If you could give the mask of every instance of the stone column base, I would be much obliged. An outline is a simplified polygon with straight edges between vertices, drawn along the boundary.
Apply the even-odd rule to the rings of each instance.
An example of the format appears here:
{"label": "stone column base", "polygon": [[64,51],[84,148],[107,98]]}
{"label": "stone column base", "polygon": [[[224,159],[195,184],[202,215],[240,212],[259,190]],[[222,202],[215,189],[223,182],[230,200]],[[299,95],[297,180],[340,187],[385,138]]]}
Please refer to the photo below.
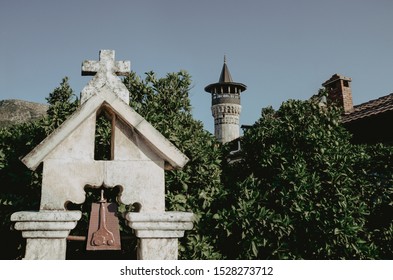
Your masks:
{"label": "stone column base", "polygon": [[148,213],[147,213],[132,212],[127,214],[125,218],[129,221],[128,225],[135,230],[136,236],[139,238],[138,243],[138,252],[137,250],[138,259],[147,260],[174,260],[178,258],[178,238],[183,237],[185,230],[191,230],[193,227],[193,223],[194,217],[193,213],[181,212]]}
{"label": "stone column base", "polygon": [[26,251],[24,259],[33,260],[64,260],[66,255],[66,238],[71,230],[76,226],[77,222],[81,217],[81,211],[53,211],[41,210],[37,212],[33,212],[23,211],[12,214],[11,221],[16,222],[15,229],[22,231],[22,236],[27,239],[26,242]]}

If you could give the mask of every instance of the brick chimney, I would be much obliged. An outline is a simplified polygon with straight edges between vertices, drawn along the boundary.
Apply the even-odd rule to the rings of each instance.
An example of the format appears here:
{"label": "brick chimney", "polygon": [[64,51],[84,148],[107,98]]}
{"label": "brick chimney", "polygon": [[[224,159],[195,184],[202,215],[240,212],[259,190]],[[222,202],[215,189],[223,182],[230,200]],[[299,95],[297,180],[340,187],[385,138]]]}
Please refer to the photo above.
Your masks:
{"label": "brick chimney", "polygon": [[327,99],[328,103],[334,103],[343,108],[345,114],[352,112],[353,110],[352,91],[350,85],[352,79],[338,74],[334,74],[331,78],[322,84],[323,87],[325,87],[328,93]]}

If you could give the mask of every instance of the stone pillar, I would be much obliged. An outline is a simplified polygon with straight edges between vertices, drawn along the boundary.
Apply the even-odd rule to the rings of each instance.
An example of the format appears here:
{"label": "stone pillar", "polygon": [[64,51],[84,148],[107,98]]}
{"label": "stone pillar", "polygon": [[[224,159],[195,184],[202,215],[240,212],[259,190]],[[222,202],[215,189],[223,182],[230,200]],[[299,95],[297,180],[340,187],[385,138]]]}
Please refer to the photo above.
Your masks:
{"label": "stone pillar", "polygon": [[33,212],[23,211],[12,214],[11,221],[16,222],[15,229],[22,231],[22,235],[26,240],[26,250],[24,259],[31,260],[64,260],[66,256],[66,239],[70,231],[76,226],[77,222],[81,217],[81,211],[48,211],[42,210],[38,212]]}
{"label": "stone pillar", "polygon": [[178,257],[178,238],[184,237],[184,231],[193,229],[194,213],[184,212],[145,213],[134,212],[126,214],[126,218],[129,222],[128,225],[135,230],[136,236],[139,238],[137,252],[138,259],[145,260],[176,260]]}

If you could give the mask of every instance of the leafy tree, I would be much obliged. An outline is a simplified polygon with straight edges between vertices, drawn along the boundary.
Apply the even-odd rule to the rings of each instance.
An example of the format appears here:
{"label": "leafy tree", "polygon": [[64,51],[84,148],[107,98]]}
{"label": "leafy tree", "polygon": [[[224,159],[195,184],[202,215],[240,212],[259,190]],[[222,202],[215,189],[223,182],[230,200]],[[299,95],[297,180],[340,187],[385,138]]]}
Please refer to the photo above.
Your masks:
{"label": "leafy tree", "polygon": [[52,131],[62,123],[68,115],[72,113],[77,107],[78,100],[74,98],[66,76],[62,81],[60,85],[51,93],[47,99],[49,106],[47,117],[37,121],[25,123],[4,128],[0,130],[0,179],[1,183],[0,202],[0,235],[7,240],[8,248],[0,251],[0,259],[20,258],[24,255],[23,241],[20,232],[10,231],[11,227],[10,217],[12,213],[24,210],[38,210],[41,190],[41,174],[42,170],[31,171],[24,166],[20,159],[28,153],[37,145]]}
{"label": "leafy tree", "polygon": [[[213,234],[215,225],[211,223],[213,214],[211,204],[221,192],[222,188],[220,181],[221,170],[220,166],[221,160],[221,150],[212,135],[203,129],[202,123],[193,119],[191,112],[191,106],[188,94],[191,84],[191,79],[187,72],[181,71],[177,73],[170,73],[162,78],[157,78],[154,72],[147,73],[144,80],[133,72],[123,80],[130,93],[130,106],[134,109],[148,121],[169,140],[191,159],[183,169],[165,172],[166,180],[166,210],[191,211],[198,217],[193,231],[186,231],[185,238],[180,239],[180,258],[189,259],[212,259],[222,257],[215,248],[216,239]],[[99,118],[96,129],[96,153],[100,159],[108,159],[106,152],[110,143],[110,124],[103,118]],[[120,205],[118,210],[123,213],[132,210],[132,206]],[[86,231],[87,223],[87,215],[81,223],[83,228],[78,228],[79,232]],[[122,233],[130,235],[130,229],[124,224],[121,228]],[[80,209],[86,213],[86,206]],[[88,202],[94,201],[87,197]],[[127,248],[131,251],[136,248]]]}
{"label": "leafy tree", "polygon": [[41,126],[36,122],[32,123],[27,123],[8,127],[0,130],[0,179],[1,183],[0,200],[0,236],[6,240],[6,246],[0,252],[0,259],[12,259],[21,258],[24,252],[23,240],[20,233],[11,230],[12,226],[10,220],[10,216],[15,212],[24,210],[38,210],[39,205],[41,177],[40,172],[32,172],[27,169],[19,159],[28,153],[44,137],[45,133]]}
{"label": "leafy tree", "polygon": [[186,237],[181,239],[180,258],[189,259],[215,259],[221,257],[215,248],[216,238],[214,234],[214,225],[211,221],[214,214],[212,203],[222,194],[222,187],[220,179],[221,171],[221,149],[212,135],[203,129],[203,124],[192,117],[190,101],[188,95],[191,84],[191,79],[187,72],[181,71],[177,73],[169,73],[165,78],[157,78],[153,72],[146,73],[146,77],[144,81],[133,73],[123,81],[130,92],[131,106],[157,128],[161,133],[181,150],[190,160],[183,169],[166,172],[166,202],[167,210],[191,211],[198,217],[193,231],[186,231]]}
{"label": "leafy tree", "polygon": [[[221,188],[220,179],[220,158],[221,152],[212,135],[203,129],[202,123],[192,118],[190,101],[188,95],[191,84],[190,76],[184,71],[177,73],[171,73],[163,78],[157,78],[153,72],[148,72],[145,81],[133,73],[123,81],[129,89],[131,97],[131,106],[155,126],[160,132],[177,146],[189,157],[190,161],[183,170],[166,172],[166,182],[167,210],[193,211],[196,215],[198,220],[193,231],[188,232],[180,247],[182,258],[220,258],[215,249],[215,238],[210,234],[212,213],[211,204],[215,196],[220,193]],[[3,187],[1,194],[1,221],[3,221],[2,231],[10,236],[21,234],[14,231],[10,233],[9,228],[11,224],[9,218],[12,213],[21,210],[38,209],[41,179],[41,170],[32,173],[20,162],[19,158],[25,155],[50,133],[60,125],[78,107],[78,100],[74,97],[73,92],[68,83],[68,79],[64,78],[59,86],[51,93],[47,99],[49,106],[47,118],[35,123],[29,123],[3,130],[0,134],[0,163],[2,167],[0,175],[4,182],[10,181],[7,188]],[[110,145],[110,126],[104,118],[99,118],[96,129],[96,155],[101,159],[107,159],[106,146]],[[85,234],[87,228],[88,204],[92,202],[97,194],[93,192],[87,192],[86,203],[82,205],[69,205],[69,209],[78,209],[84,212],[83,218],[74,231],[77,234]],[[81,249],[77,246],[70,246],[67,255],[71,258],[78,258]],[[120,212],[129,211],[131,206],[119,205]],[[15,246],[22,248],[22,240],[19,235],[19,239],[15,241]],[[108,194],[111,200],[115,199],[117,193],[113,191]],[[16,258],[6,253],[13,251],[8,250],[4,253],[3,258]],[[128,234],[130,229],[122,224],[121,229]],[[23,255],[23,250],[18,250],[19,257]],[[21,196],[16,198],[16,193]]]}
{"label": "leafy tree", "polygon": [[73,91],[68,82],[68,77],[65,77],[60,84],[60,86],[55,88],[49,95],[46,99],[49,105],[47,112],[48,116],[45,123],[46,130],[48,134],[61,125],[66,119],[70,115],[75,111],[79,104],[78,98],[74,95]]}
{"label": "leafy tree", "polygon": [[[232,161],[224,167],[224,184],[227,190],[225,198],[229,205],[224,206],[214,217],[221,224],[220,250],[230,258],[249,259],[255,258],[292,259],[347,259],[392,258],[392,242],[392,214],[392,147],[381,147],[354,146],[350,142],[350,136],[340,124],[341,111],[334,107],[321,107],[315,100],[303,101],[288,100],[276,112],[271,108],[263,109],[261,118],[250,128],[246,131],[241,143],[242,150],[239,161]],[[384,223],[374,217],[381,214],[380,207],[385,207]]]}
{"label": "leafy tree", "polygon": [[378,250],[378,254],[374,257],[384,259],[392,259],[393,255],[393,174],[392,170],[393,166],[393,148],[390,146],[384,146],[379,144],[368,146],[369,145],[358,146],[355,152],[359,158],[354,166],[355,186],[358,186],[362,192],[362,198],[368,207],[369,215],[365,226],[370,233],[371,239],[374,245]]}
{"label": "leafy tree", "polygon": [[[183,169],[166,172],[166,210],[193,211],[197,217],[194,230],[186,232],[185,238],[180,239],[180,257],[186,259],[251,259],[260,258],[291,259],[392,258],[392,184],[393,148],[388,146],[355,146],[350,143],[350,136],[340,125],[340,112],[336,107],[321,108],[315,100],[303,101],[286,101],[277,112],[271,108],[263,109],[261,117],[252,128],[248,129],[241,141],[241,154],[232,155],[230,145],[224,146],[225,157],[220,146],[211,134],[204,130],[201,122],[193,120],[188,93],[192,83],[190,77],[184,70],[159,79],[150,71],[143,80],[133,72],[123,80],[130,92],[131,106],[188,156],[191,160]],[[31,172],[19,160],[55,129],[77,108],[78,103],[66,79],[48,97],[49,108],[47,117],[39,121],[15,126],[0,130],[0,178],[2,185],[0,195],[0,236],[7,239],[9,248],[1,251],[1,258],[20,258],[23,254],[23,240],[18,232],[10,230],[11,224],[9,218],[12,213],[23,210],[38,210],[42,170]],[[96,130],[96,153],[100,159],[108,158],[106,146],[110,145],[110,127],[105,118],[99,118]],[[88,192],[86,205],[70,206],[84,211],[85,215],[77,230],[82,233],[87,227],[87,204],[93,200],[95,194]],[[129,211],[131,206],[119,205],[120,212]],[[78,255],[78,248],[72,248],[70,257]],[[115,189],[108,194],[112,200],[117,194]],[[129,228],[122,224],[122,231],[129,233]],[[132,248],[136,243],[129,242]]]}

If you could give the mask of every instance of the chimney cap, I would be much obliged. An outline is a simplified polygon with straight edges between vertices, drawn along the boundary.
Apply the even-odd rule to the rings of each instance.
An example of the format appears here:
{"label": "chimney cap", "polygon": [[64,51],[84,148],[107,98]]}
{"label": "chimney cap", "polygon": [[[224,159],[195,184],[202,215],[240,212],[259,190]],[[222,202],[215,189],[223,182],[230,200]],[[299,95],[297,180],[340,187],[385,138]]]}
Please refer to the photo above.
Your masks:
{"label": "chimney cap", "polygon": [[328,80],[323,83],[322,86],[326,87],[328,85],[332,83],[337,81],[338,80],[342,80],[350,82],[352,81],[352,78],[344,76],[340,74],[339,74],[335,73],[337,74],[332,75],[332,77]]}

